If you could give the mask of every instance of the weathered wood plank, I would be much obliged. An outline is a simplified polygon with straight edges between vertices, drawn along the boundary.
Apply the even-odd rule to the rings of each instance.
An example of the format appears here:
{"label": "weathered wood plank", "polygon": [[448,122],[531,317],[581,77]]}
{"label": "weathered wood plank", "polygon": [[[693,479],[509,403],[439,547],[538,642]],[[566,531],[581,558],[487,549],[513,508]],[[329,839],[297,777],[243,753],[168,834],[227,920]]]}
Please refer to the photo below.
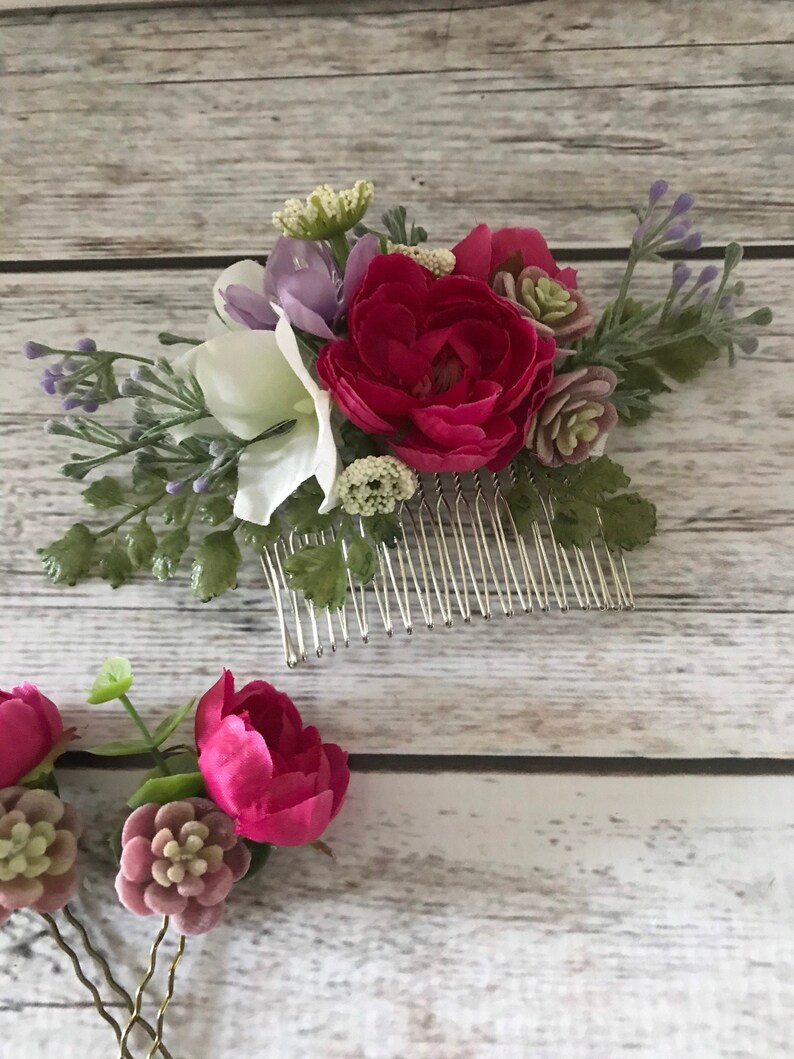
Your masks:
{"label": "weathered wood plank", "polygon": [[[4,197],[0,252],[4,259],[255,252],[265,237],[263,221],[282,199],[324,179],[343,183],[364,170],[378,182],[380,203],[404,200],[416,208],[441,243],[455,241],[477,220],[538,223],[558,245],[621,244],[630,226],[625,207],[643,195],[649,179],[663,174],[700,197],[708,239],[781,242],[794,236],[794,205],[790,196],[788,115],[792,98],[789,41],[794,34],[791,5],[771,2],[749,8],[670,4],[661,18],[655,4],[638,5],[639,20],[621,18],[615,4],[597,3],[561,12],[549,3],[510,5],[495,10],[427,11],[294,18],[248,9],[97,12],[7,21],[1,46],[6,72],[0,135],[0,163],[11,176]],[[731,181],[723,177],[726,130],[730,130]]]}
{"label": "weathered wood plank", "polygon": [[[355,775],[347,807],[329,831],[335,864],[309,850],[281,851],[263,876],[234,893],[226,922],[211,935],[190,941],[169,1020],[174,1053],[202,1059],[266,1053],[276,1059],[319,1053],[331,1059],[439,1059],[494,1059],[528,1054],[535,1059],[601,1059],[614,1056],[671,1059],[692,1055],[737,1059],[788,1059],[794,987],[788,939],[794,927],[794,781],[790,778],[620,778],[436,774],[432,775]],[[0,933],[5,983],[0,1029],[8,1054],[56,1055],[62,1059],[111,1054],[109,1031],[84,1004],[82,993],[51,944],[23,913]],[[90,892],[81,900],[85,914],[121,966],[139,968],[157,924],[112,908],[112,864],[99,832],[118,819],[120,776],[80,775],[79,801],[91,809]]]}
{"label": "weathered wood plank", "polygon": [[[190,598],[184,575],[172,586],[142,580],[116,593],[100,582],[68,590],[47,583],[34,551],[81,514],[79,488],[54,473],[65,449],[60,439],[41,434],[41,422],[54,406],[35,386],[36,368],[14,353],[28,336],[55,342],[91,332],[104,344],[143,351],[160,326],[190,332],[203,318],[212,272],[105,272],[8,276],[2,301],[3,371],[9,408],[2,440],[4,457],[0,645],[3,680],[37,678],[80,718],[80,693],[104,654],[129,652],[137,661],[143,705],[154,714],[182,697],[185,667],[198,691],[226,664],[235,666],[243,679],[264,674],[283,684],[352,750],[373,752],[639,754],[662,756],[783,755],[792,754],[791,570],[794,565],[791,490],[787,473],[794,447],[789,409],[792,313],[792,262],[756,262],[744,265],[750,295],[773,292],[778,314],[759,352],[730,371],[722,367],[668,401],[667,410],[642,428],[616,436],[613,450],[660,508],[663,533],[649,549],[631,558],[631,571],[642,614],[497,619],[490,627],[416,633],[413,642],[379,640],[288,674],[283,666],[275,623],[256,566],[248,566],[237,592],[205,607]],[[590,261],[581,267],[582,283],[600,305],[615,284],[621,266]],[[767,436],[773,416],[775,442],[755,458],[755,438]],[[106,732],[123,723],[115,714],[91,712]],[[101,644],[86,630],[102,629]],[[664,674],[650,684],[648,672]]]}

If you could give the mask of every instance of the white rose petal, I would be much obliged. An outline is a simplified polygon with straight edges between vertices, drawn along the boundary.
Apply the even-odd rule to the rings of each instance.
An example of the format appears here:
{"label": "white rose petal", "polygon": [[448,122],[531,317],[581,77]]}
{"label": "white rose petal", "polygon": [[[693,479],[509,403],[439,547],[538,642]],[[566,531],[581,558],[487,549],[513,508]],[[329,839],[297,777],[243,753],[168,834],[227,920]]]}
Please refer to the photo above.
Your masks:
{"label": "white rose petal", "polygon": [[264,267],[255,261],[246,259],[234,263],[223,271],[216,281],[213,287],[214,303],[217,315],[229,330],[247,330],[244,324],[234,320],[227,312],[222,292],[231,285],[238,285],[246,287],[264,296]]}

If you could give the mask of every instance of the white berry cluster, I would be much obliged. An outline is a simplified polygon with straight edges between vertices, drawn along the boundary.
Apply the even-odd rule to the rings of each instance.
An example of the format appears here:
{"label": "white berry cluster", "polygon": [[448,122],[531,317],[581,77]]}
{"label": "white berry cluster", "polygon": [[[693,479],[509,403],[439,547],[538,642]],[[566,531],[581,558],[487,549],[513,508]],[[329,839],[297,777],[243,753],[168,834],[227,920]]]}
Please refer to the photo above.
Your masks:
{"label": "white berry cluster", "polygon": [[399,459],[389,456],[369,456],[355,461],[344,470],[337,481],[337,492],[343,508],[348,514],[367,516],[392,513],[399,502],[409,499],[416,492],[417,480],[415,472]]}
{"label": "white berry cluster", "polygon": [[437,278],[451,274],[454,270],[456,262],[454,254],[451,250],[443,248],[429,248],[421,246],[413,246],[389,243],[389,252],[402,254],[411,258],[419,264],[426,268]]}
{"label": "white berry cluster", "polygon": [[305,202],[295,198],[287,200],[281,210],[273,213],[272,219],[274,226],[286,235],[305,240],[326,239],[352,229],[363,217],[374,195],[374,186],[369,180],[358,180],[352,188],[336,192],[329,184],[319,185],[307,198]]}

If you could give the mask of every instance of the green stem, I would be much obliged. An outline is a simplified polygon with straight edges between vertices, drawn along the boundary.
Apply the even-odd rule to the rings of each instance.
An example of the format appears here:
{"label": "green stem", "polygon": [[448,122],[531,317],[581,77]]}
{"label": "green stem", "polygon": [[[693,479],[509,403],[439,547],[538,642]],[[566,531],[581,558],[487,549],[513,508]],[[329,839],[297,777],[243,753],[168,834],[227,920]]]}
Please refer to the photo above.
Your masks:
{"label": "green stem", "polygon": [[170,775],[170,771],[167,764],[165,757],[158,748],[154,746],[151,734],[148,728],[133,705],[126,693],[122,693],[118,697],[127,712],[139,730],[148,747],[149,752],[154,760],[157,768],[161,775],[166,776]]}
{"label": "green stem", "polygon": [[166,490],[164,490],[151,500],[151,498],[132,509],[114,523],[95,535],[97,540],[116,532],[122,526],[139,514],[145,512],[161,500],[166,494]]}
{"label": "green stem", "polygon": [[340,232],[328,237],[328,241],[338,265],[340,269],[344,270],[350,251],[345,233]]}
{"label": "green stem", "polygon": [[612,322],[615,326],[619,326],[622,321],[622,313],[638,258],[633,245],[632,247],[617,298],[614,304],[612,315]]}
{"label": "green stem", "polygon": [[[106,362],[117,360],[126,360],[151,365],[156,364],[153,359],[142,356],[121,353],[114,351],[96,350],[88,354],[83,354],[95,359],[104,358]],[[49,355],[58,355],[69,358],[81,355],[73,350],[62,350],[49,347]]]}

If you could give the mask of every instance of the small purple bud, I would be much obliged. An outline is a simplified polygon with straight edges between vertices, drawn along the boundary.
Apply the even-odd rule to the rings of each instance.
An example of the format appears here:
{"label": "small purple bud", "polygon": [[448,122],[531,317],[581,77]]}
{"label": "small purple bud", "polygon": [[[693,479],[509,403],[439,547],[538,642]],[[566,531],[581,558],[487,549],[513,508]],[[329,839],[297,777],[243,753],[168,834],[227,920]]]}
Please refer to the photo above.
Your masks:
{"label": "small purple bud", "polygon": [[172,480],[166,483],[166,491],[171,495],[177,495],[183,491],[184,487],[184,482],[176,480]]}
{"label": "small purple bud", "polygon": [[650,187],[649,196],[649,202],[651,206],[655,205],[667,192],[669,188],[668,182],[662,179],[660,179],[653,182]]}
{"label": "small purple bud", "polygon": [[740,349],[747,354],[753,354],[757,349],[759,344],[758,339],[754,336],[749,336],[739,340],[738,344]]}
{"label": "small purple bud", "polygon": [[25,358],[29,360],[37,359],[50,353],[49,347],[34,341],[26,341],[22,348],[22,352]]}
{"label": "small purple bud", "polygon": [[64,374],[63,372],[62,363],[56,363],[49,366],[45,371],[53,378],[60,378]]}
{"label": "small purple bud", "polygon": [[61,368],[64,373],[71,374],[77,371],[81,366],[79,362],[73,359],[67,358],[61,362]]}
{"label": "small purple bud", "polygon": [[81,402],[79,398],[72,396],[64,398],[61,402],[61,406],[64,411],[70,411],[80,406]]}
{"label": "small purple bud", "polygon": [[192,486],[194,492],[198,494],[206,492],[210,483],[208,475],[202,475],[195,479]]}
{"label": "small purple bud", "polygon": [[711,293],[711,288],[707,286],[701,289],[698,294],[696,300],[697,304],[701,304],[707,300]]}
{"label": "small purple bud", "polygon": [[688,252],[692,252],[700,249],[702,242],[702,237],[700,232],[693,232],[687,236],[683,243],[683,249]]}
{"label": "small purple bud", "polygon": [[719,302],[719,308],[723,310],[733,309],[734,303],[733,297],[730,295],[724,295]]}
{"label": "small purple bud", "polygon": [[671,216],[677,216],[687,212],[692,206],[694,202],[694,199],[692,195],[688,193],[681,193],[676,199],[671,210]]}
{"label": "small purple bud", "polygon": [[74,344],[74,348],[76,351],[88,353],[96,351],[97,347],[96,343],[93,339],[86,337],[77,340]]}
{"label": "small purple bud", "polygon": [[676,242],[685,238],[687,233],[687,229],[685,225],[681,224],[676,224],[666,230],[664,237],[667,241]]}
{"label": "small purple bud", "polygon": [[82,407],[83,411],[89,414],[96,412],[100,404],[95,400],[88,400],[83,403]]}
{"label": "small purple bud", "polygon": [[672,274],[672,283],[675,288],[680,288],[691,279],[691,270],[684,262],[679,262],[674,266]]}
{"label": "small purple bud", "polygon": [[55,380],[48,374],[43,374],[40,381],[40,385],[44,392],[51,396],[56,394]]}
{"label": "small purple bud", "polygon": [[646,235],[649,227],[648,221],[644,220],[635,230],[632,237],[632,241],[635,245],[639,245],[642,242]]}
{"label": "small purple bud", "polygon": [[705,284],[711,283],[719,276],[719,268],[714,265],[709,265],[702,269],[697,281],[697,286],[699,287]]}
{"label": "small purple bud", "polygon": [[224,442],[216,439],[209,444],[208,450],[210,455],[214,458],[222,457],[226,451],[226,446]]}

